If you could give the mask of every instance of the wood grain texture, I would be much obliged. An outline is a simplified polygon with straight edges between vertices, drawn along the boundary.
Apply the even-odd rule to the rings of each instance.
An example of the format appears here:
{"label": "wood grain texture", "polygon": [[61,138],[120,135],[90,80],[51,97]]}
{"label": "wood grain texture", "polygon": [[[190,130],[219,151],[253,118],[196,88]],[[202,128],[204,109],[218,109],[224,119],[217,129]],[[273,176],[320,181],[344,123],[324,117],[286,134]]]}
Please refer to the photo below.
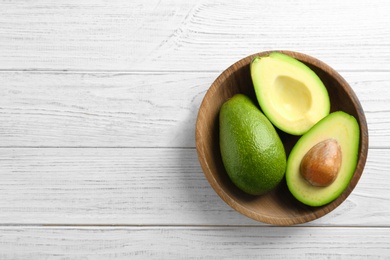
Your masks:
{"label": "wood grain texture", "polygon": [[142,70],[219,71],[242,57],[265,50],[284,49],[306,53],[328,63],[336,69],[355,70],[390,70],[390,29],[388,25],[388,16],[389,2],[385,0],[375,1],[316,1],[309,4],[305,0],[295,1],[270,0],[262,1],[212,1],[198,0],[184,3],[173,0],[159,1],[86,1],[81,2],[73,0],[62,3],[53,3],[49,0],[41,0],[32,2],[23,0],[16,4],[12,1],[0,1],[0,69],[7,70]]}
{"label": "wood grain texture", "polygon": [[[1,72],[0,77],[0,133],[0,147],[155,147],[195,147],[195,124],[199,107],[208,88],[219,74],[218,72],[200,73],[162,72],[148,73],[91,73],[37,72]],[[390,72],[341,72],[342,76],[348,81],[358,97],[366,113],[370,137],[370,147],[390,147],[390,112],[388,108],[388,98],[390,94]]]}
{"label": "wood grain texture", "polygon": [[[197,0],[188,2],[175,0],[151,1],[96,0],[56,2],[45,0],[0,1],[0,259],[219,259],[273,259],[389,259],[390,197],[388,193],[389,181],[390,115],[389,111],[390,81],[390,29],[388,25],[389,1],[305,1],[266,0],[262,1],[215,1]],[[250,54],[273,49],[285,49],[306,53],[331,65],[345,77],[360,99],[367,115],[370,137],[370,149],[365,171],[357,187],[344,203],[335,210],[317,221],[293,228],[274,228],[251,220],[232,210],[213,191],[203,175],[197,159],[194,138],[197,111],[207,89],[220,72],[239,59]]]}
{"label": "wood grain texture", "polygon": [[56,73],[20,73],[1,73],[0,77],[3,82],[0,91],[1,98],[0,103],[0,116],[1,146],[62,146],[157,147],[194,147],[195,121],[197,110],[205,92],[216,74],[174,73],[155,73],[149,74],[137,73],[133,74],[109,73],[88,74]]}
{"label": "wood grain texture", "polygon": [[390,233],[388,229],[366,228],[303,228],[299,227],[289,228],[253,227],[228,227],[224,228],[200,227],[180,228],[182,227],[158,228],[150,227],[108,228],[28,227],[1,227],[0,232],[0,258],[5,259],[148,259],[274,259],[388,259],[390,252]]}
{"label": "wood grain texture", "polygon": [[[0,152],[0,167],[1,171],[0,188],[1,197],[0,204],[0,224],[65,224],[164,225],[262,225],[234,211],[221,200],[207,182],[198,163],[195,149],[172,149],[112,148],[108,149],[70,148],[16,148],[18,149],[2,148]],[[387,175],[390,169],[387,149],[375,149],[370,150],[366,168],[358,185],[345,202],[329,214],[306,225],[339,226],[390,226],[390,196],[388,192],[390,181]]]}

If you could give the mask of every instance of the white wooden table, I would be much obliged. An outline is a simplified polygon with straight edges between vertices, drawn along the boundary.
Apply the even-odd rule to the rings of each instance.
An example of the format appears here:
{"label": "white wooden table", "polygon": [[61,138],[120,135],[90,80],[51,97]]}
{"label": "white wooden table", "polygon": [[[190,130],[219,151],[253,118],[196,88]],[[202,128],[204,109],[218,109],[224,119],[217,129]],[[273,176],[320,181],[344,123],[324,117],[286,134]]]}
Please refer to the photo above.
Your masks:
{"label": "white wooden table", "polygon": [[[213,1],[208,0],[178,1],[169,0],[157,1],[102,1],[0,0],[0,259],[204,259],[221,258],[244,259],[387,259],[390,255],[390,1],[337,1],[259,1],[255,0]],[[254,221],[234,211],[221,200],[207,183],[199,164],[195,147],[195,123],[199,106],[209,86],[226,67],[245,56],[262,51],[278,49],[293,50],[313,56],[331,65],[350,83],[365,109],[370,135],[370,150],[364,173],[357,187],[343,204],[326,216],[307,224],[290,227],[275,227]]]}

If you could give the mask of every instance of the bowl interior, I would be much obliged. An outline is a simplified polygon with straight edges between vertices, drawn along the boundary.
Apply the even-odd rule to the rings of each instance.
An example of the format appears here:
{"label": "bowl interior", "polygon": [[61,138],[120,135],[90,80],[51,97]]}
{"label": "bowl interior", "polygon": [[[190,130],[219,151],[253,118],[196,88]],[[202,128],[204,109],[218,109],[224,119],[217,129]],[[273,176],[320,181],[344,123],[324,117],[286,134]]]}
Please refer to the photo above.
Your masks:
{"label": "bowl interior", "polygon": [[[237,93],[245,94],[258,104],[255,94],[250,74],[250,62],[257,55],[263,56],[271,52],[264,52],[251,55],[237,62],[224,71],[214,82],[206,93],[198,113],[196,128],[196,146],[200,163],[207,179],[212,187],[221,198],[234,209],[250,218],[266,223],[278,225],[292,225],[307,222],[318,218],[328,213],[342,203],[352,191],[356,185],[363,171],[368,150],[368,133],[366,121],[363,110],[358,99],[346,81],[335,71],[323,62],[304,54],[288,51],[279,51],[295,58],[303,62],[316,72],[327,88],[331,102],[331,112],[341,110],[353,115],[358,121],[361,131],[358,163],[352,180],[342,195],[329,204],[319,207],[306,206],[295,199],[290,193],[284,179],[275,189],[268,193],[260,196],[248,195],[237,188],[230,180],[223,165],[219,148],[219,111],[222,104]],[[287,134],[278,130],[285,147],[287,156],[299,137]]]}

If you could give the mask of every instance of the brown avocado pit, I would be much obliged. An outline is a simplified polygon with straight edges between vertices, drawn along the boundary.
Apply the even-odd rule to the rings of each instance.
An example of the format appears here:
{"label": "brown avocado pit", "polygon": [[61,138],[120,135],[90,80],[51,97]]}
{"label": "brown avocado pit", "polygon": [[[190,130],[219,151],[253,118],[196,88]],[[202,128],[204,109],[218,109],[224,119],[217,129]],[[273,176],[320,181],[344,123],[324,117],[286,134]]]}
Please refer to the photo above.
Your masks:
{"label": "brown avocado pit", "polygon": [[341,165],[342,155],[340,146],[335,139],[327,139],[313,146],[304,156],[300,165],[300,173],[305,180],[314,186],[320,187],[324,187],[328,186],[333,183],[337,176]]}

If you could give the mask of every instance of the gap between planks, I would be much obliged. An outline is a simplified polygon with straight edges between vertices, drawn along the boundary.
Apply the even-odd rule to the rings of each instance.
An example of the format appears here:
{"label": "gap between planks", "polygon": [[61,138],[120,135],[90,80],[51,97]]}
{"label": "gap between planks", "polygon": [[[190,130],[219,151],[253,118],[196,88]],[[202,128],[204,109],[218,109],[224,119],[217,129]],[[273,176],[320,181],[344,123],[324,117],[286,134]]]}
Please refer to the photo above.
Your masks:
{"label": "gap between planks", "polygon": [[[33,72],[45,74],[43,73],[51,73],[56,74],[60,73],[67,74],[105,74],[109,73],[118,74],[147,74],[170,73],[195,73],[193,74],[202,73],[219,73],[228,68],[222,68],[218,70],[198,70],[200,69],[192,70],[163,70],[165,69],[154,70],[108,70],[104,69],[100,70],[79,70],[59,69],[55,69],[51,70],[47,69],[0,69],[0,73],[19,73],[24,72],[29,73]],[[355,72],[366,73],[379,73],[390,72],[390,69],[341,69],[336,72],[343,73]]]}
{"label": "gap between planks", "polygon": [[[0,146],[0,149],[148,149],[157,150],[161,149],[172,150],[194,150],[197,148],[195,147],[167,147],[161,146],[157,147],[139,146]],[[370,145],[369,150],[389,150],[390,146],[386,146],[382,147],[378,146],[371,146]]]}
{"label": "gap between planks", "polygon": [[139,224],[141,225],[133,224],[98,224],[100,223],[92,224],[70,224],[62,223],[40,224],[29,223],[29,224],[24,223],[20,224],[16,223],[0,224],[0,229],[15,228],[19,227],[28,228],[60,228],[69,229],[73,228],[78,229],[95,229],[93,228],[116,229],[120,228],[127,229],[147,228],[150,229],[196,229],[215,229],[250,228],[274,228],[285,229],[283,228],[298,229],[306,228],[315,229],[321,228],[344,229],[383,229],[390,230],[390,226],[380,225],[365,225],[361,226],[357,225],[310,225],[310,222],[304,224],[288,226],[282,226],[272,225],[264,223],[259,222],[259,225],[238,224],[234,224],[230,225],[226,224],[209,224],[211,225],[203,224],[199,225],[189,224]]}
{"label": "gap between planks", "polygon": [[166,146],[168,147],[162,146],[155,147],[145,146],[0,146],[0,149],[180,149],[189,150],[196,149],[196,147],[174,147]]}

